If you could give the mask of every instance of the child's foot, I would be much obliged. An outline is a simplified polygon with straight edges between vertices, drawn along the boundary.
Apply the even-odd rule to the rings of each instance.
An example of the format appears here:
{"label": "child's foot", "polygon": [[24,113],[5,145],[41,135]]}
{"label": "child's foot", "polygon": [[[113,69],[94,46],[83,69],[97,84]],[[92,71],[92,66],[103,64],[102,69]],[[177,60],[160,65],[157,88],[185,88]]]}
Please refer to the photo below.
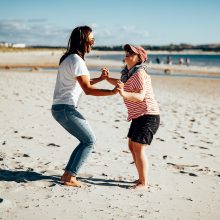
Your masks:
{"label": "child's foot", "polygon": [[139,182],[133,186],[129,187],[129,189],[148,189],[148,184],[143,183]]}
{"label": "child's foot", "polygon": [[139,183],[139,179],[136,180],[131,183],[139,184],[137,183]]}

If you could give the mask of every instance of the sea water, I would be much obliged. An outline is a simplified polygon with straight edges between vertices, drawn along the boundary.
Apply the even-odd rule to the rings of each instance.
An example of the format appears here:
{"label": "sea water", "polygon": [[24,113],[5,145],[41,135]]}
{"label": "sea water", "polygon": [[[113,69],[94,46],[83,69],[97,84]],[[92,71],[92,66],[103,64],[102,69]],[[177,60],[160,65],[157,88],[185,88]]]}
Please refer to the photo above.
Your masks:
{"label": "sea water", "polygon": [[[189,54],[191,55],[185,54],[152,54],[148,55],[148,61],[146,62],[157,63],[155,58],[159,58],[160,62],[166,64],[168,56],[169,56],[171,61],[172,61],[172,64],[177,64],[179,63],[179,59],[182,58],[183,60],[183,65],[187,63],[186,62],[187,57],[190,61],[190,64],[188,65],[215,67],[220,67],[220,55],[218,54],[208,54],[210,55],[204,54]],[[107,55],[101,55],[97,57],[97,55],[91,55],[88,57],[94,58],[98,58],[102,60],[116,60],[121,61],[124,59],[124,55],[122,54],[113,54]]]}

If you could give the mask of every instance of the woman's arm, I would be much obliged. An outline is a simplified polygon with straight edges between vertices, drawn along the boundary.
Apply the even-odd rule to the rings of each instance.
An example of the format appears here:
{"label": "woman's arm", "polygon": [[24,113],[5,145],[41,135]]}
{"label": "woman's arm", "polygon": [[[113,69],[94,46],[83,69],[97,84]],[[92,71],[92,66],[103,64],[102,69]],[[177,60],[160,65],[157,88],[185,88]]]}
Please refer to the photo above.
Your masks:
{"label": "woman's arm", "polygon": [[102,89],[98,89],[93,86],[92,85],[88,77],[89,76],[83,75],[81,76],[76,77],[76,78],[84,92],[85,92],[86,95],[101,96],[107,96],[116,94],[118,91],[117,87],[116,87],[112,90]]}
{"label": "woman's arm", "polygon": [[104,80],[103,78],[99,77],[100,78],[96,78],[90,79],[90,84],[93,85]]}
{"label": "woman's arm", "polygon": [[119,80],[120,79],[110,78],[105,79],[111,84],[115,86],[116,86]]}
{"label": "woman's arm", "polygon": [[99,78],[96,78],[90,79],[90,84],[93,85],[97,83],[107,79],[108,77],[108,73],[109,75],[108,71],[104,71],[107,69],[105,67],[104,69],[103,67],[102,72]]}
{"label": "woman's arm", "polygon": [[109,69],[105,68],[103,68],[102,71],[102,75],[100,76],[102,76],[111,84],[115,86],[117,85],[118,81],[118,79],[112,78],[109,77]]}

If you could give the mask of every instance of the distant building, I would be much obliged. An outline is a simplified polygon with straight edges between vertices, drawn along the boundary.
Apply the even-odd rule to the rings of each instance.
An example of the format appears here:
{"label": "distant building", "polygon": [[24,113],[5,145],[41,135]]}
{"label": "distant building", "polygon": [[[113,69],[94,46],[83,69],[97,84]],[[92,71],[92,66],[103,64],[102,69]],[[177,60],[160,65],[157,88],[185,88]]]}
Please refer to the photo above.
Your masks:
{"label": "distant building", "polygon": [[21,43],[14,43],[0,42],[0,46],[7,47],[20,48],[24,48],[27,46],[25,44]]}
{"label": "distant building", "polygon": [[12,45],[10,43],[2,42],[0,42],[0,46],[6,47],[10,47]]}
{"label": "distant building", "polygon": [[21,43],[16,43],[11,45],[13,46],[11,47],[16,48],[25,48],[27,46],[25,44]]}

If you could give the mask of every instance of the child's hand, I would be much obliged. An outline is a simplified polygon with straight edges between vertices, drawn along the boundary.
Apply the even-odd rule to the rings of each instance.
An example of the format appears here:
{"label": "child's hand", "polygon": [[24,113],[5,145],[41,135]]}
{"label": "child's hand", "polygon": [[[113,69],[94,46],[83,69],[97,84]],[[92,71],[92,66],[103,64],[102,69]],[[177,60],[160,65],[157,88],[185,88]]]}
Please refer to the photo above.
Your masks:
{"label": "child's hand", "polygon": [[118,90],[118,86],[114,86],[116,87],[112,90],[113,94],[117,94],[119,91]]}
{"label": "child's hand", "polygon": [[119,80],[118,79],[117,88],[118,90],[120,95],[123,97],[124,95],[124,83]]}
{"label": "child's hand", "polygon": [[100,78],[103,80],[107,80],[105,79],[109,78],[109,70],[106,68],[102,68],[101,70],[102,72]]}

